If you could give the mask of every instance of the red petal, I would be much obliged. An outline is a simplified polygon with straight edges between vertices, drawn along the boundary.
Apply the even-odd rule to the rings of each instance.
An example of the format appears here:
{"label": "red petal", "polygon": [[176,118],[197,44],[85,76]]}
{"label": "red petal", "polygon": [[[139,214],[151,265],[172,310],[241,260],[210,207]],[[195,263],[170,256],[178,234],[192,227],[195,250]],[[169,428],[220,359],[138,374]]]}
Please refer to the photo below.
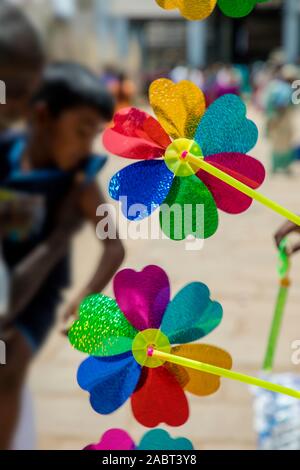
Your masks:
{"label": "red petal", "polygon": [[189,407],[185,394],[175,377],[163,366],[155,369],[143,368],[141,378],[138,386],[132,397],[131,402],[133,413],[138,422],[143,425],[150,428],[155,427],[162,423],[172,426],[181,426],[186,422],[189,416]]}
{"label": "red petal", "polygon": [[167,147],[171,143],[170,139],[157,120],[152,117],[145,112],[134,108],[124,108],[114,116],[114,126],[105,131],[103,137],[103,144],[108,151],[119,156],[134,159],[147,159],[159,158],[163,156]]}
{"label": "red petal", "polygon": [[[222,153],[205,157],[205,161],[209,163],[252,188],[257,189],[263,182],[265,178],[265,168],[259,161],[248,155],[237,153]],[[202,170],[200,170],[197,175],[209,189],[213,195],[218,208],[228,213],[235,214],[241,213],[247,210],[250,206],[253,199],[249,197],[213,176]]]}

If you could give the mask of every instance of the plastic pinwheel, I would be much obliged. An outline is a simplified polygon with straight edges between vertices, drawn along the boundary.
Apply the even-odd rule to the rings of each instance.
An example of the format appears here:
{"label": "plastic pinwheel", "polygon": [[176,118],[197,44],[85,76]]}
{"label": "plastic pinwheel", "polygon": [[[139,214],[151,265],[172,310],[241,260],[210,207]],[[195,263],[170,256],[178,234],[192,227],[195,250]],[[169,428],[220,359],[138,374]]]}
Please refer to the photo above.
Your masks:
{"label": "plastic pinwheel", "polygon": [[84,450],[126,450],[193,450],[193,444],[188,439],[180,437],[178,438],[172,438],[166,430],[158,429],[148,431],[141,440],[139,445],[136,445],[132,438],[126,431],[119,429],[112,429],[104,433],[98,444],[92,444],[86,447]]}
{"label": "plastic pinwheel", "polygon": [[235,18],[238,18],[246,16],[254,9],[257,4],[264,3],[270,0],[156,0],[156,3],[161,7],[168,10],[178,9],[184,18],[191,20],[202,20],[210,16],[217,4],[222,12],[227,16]]}
{"label": "plastic pinwheel", "polygon": [[76,349],[91,355],[80,365],[77,376],[80,387],[90,393],[90,401],[93,409],[100,414],[110,414],[123,405],[130,397],[133,413],[138,422],[147,427],[155,427],[161,423],[165,423],[171,426],[180,426],[188,420],[189,408],[185,391],[200,396],[206,396],[218,391],[221,376],[300,398],[300,393],[260,379],[231,371],[232,360],[229,354],[221,349],[205,344],[189,344],[206,336],[220,324],[223,312],[220,304],[210,299],[210,292],[204,284],[196,282],[187,285],[170,302],[170,287],[168,277],[162,269],[156,266],[149,266],[140,272],[128,269],[120,271],[114,278],[114,291],[116,300],[99,294],[86,298],[81,305],[79,318],[72,327],[69,333],[70,342]]}
{"label": "plastic pinwheel", "polygon": [[[103,295],[95,295],[86,299],[81,306],[79,320],[75,322],[69,333],[70,342],[77,349],[93,356],[84,361],[78,371],[78,383],[85,390],[89,391],[93,409],[100,414],[108,414],[115,411],[131,397],[131,403],[134,416],[145,427],[155,427],[161,423],[165,423],[171,426],[181,426],[187,421],[189,414],[189,406],[184,391],[203,396],[216,392],[220,385],[220,377],[199,373],[166,363],[162,360],[148,356],[148,346],[156,347],[162,351],[195,359],[229,369],[232,363],[229,353],[215,347],[203,344],[184,344],[204,337],[218,326],[222,318],[222,308],[219,303],[211,301],[208,288],[202,283],[190,283],[170,301],[170,287],[168,277],[162,269],[156,266],[148,266],[142,272],[126,269],[116,275],[114,281],[115,300]],[[178,345],[171,348],[171,344]]]}
{"label": "plastic pinwheel", "polygon": [[[225,95],[218,99],[206,109],[204,96],[197,86],[187,80],[176,84],[167,79],[160,79],[153,82],[149,92],[150,102],[158,121],[143,111],[134,108],[124,109],[115,115],[114,126],[106,130],[103,137],[103,143],[107,150],[116,155],[132,159],[142,160],[126,167],[113,176],[110,183],[109,191],[112,198],[122,203],[123,214],[130,220],[140,220],[150,215],[161,205],[160,220],[162,230],[170,239],[181,240],[192,234],[197,238],[208,238],[216,232],[218,225],[218,215],[217,208],[231,214],[238,214],[247,210],[254,199],[300,225],[300,218],[254,190],[264,182],[265,170],[261,162],[246,154],[257,144],[258,132],[256,125],[246,117],[246,107],[238,96],[230,94]],[[176,210],[172,217],[172,210],[175,206]],[[178,207],[181,212],[178,217]]]}

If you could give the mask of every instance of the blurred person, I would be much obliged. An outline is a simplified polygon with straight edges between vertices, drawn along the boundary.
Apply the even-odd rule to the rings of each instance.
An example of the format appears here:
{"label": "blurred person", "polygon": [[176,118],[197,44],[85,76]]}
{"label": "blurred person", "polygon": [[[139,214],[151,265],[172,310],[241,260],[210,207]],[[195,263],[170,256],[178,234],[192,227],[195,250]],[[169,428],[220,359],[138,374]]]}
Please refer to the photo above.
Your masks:
{"label": "blurred person", "polygon": [[[10,359],[5,367],[0,369],[0,449],[6,449],[10,447],[18,416],[22,389],[30,363],[43,344],[55,323],[56,311],[62,299],[62,292],[70,283],[70,236],[61,238],[62,227],[69,227],[69,231],[75,234],[82,221],[88,221],[96,226],[99,222],[96,212],[99,205],[106,202],[96,179],[107,159],[91,154],[94,140],[106,123],[112,119],[114,103],[110,94],[99,84],[99,80],[87,69],[76,64],[58,63],[49,66],[45,71],[39,88],[31,102],[30,132],[26,138],[17,136],[1,157],[0,183],[5,187],[40,195],[45,199],[46,215],[40,227],[36,227],[35,234],[27,240],[4,239],[4,251],[5,259],[10,269],[15,270],[20,266],[25,270],[46,246],[49,259],[47,269],[41,263],[36,276],[23,280],[16,301],[21,300],[6,319],[6,326],[19,334],[8,343],[8,355]],[[104,251],[94,275],[86,287],[74,297],[64,316],[65,321],[76,316],[82,299],[90,294],[102,291],[118,269],[124,258],[124,249],[117,236],[115,239],[103,239]]]}
{"label": "blurred person", "polygon": [[280,170],[290,174],[290,167],[295,159],[293,119],[292,94],[292,89],[291,84],[297,75],[294,66],[285,66],[278,69],[274,77],[266,88],[264,96],[264,107],[266,115],[266,125],[267,135],[270,141],[272,149],[271,158],[271,170],[273,174]]}
{"label": "blurred person", "polygon": [[117,111],[123,108],[130,107],[133,103],[134,98],[136,94],[136,88],[134,83],[129,77],[126,73],[113,67],[108,66],[105,70],[102,76],[102,81],[112,94],[115,99],[116,108],[114,109]]}

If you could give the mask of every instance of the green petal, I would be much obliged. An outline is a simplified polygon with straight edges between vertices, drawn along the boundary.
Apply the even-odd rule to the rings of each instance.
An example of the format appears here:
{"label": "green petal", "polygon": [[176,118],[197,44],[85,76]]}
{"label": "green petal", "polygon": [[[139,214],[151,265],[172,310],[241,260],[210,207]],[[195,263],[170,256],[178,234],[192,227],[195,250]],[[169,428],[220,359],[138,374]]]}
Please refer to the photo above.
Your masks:
{"label": "green petal", "polygon": [[120,354],[130,350],[133,338],[137,335],[138,331],[129,323],[122,312],[119,308],[115,300],[100,294],[96,294],[86,298],[81,305],[79,319],[74,323],[69,332],[69,338],[70,342],[75,349],[93,356],[110,356]]}
{"label": "green petal", "polygon": [[171,240],[183,240],[189,235],[193,235],[197,238],[204,239],[208,238],[216,232],[218,225],[218,214],[214,198],[208,189],[197,176],[193,175],[188,177],[175,177],[170,191],[160,210],[160,223],[163,231]]}

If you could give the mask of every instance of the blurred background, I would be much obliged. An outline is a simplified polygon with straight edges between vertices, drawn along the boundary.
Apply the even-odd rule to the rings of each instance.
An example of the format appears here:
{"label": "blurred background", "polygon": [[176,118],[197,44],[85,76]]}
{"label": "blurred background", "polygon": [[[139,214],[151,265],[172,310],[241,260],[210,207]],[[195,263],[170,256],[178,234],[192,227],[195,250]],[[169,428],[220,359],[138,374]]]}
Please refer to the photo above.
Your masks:
{"label": "blurred background", "polygon": [[[247,103],[249,115],[259,125],[260,139],[252,154],[266,164],[268,174],[263,193],[299,213],[300,199],[300,169],[298,161],[300,142],[300,105],[291,105],[291,83],[300,77],[300,5],[298,0],[272,1],[258,7],[246,19],[234,20],[226,17],[217,9],[206,22],[187,22],[176,13],[163,10],[152,0],[19,0],[14,2],[29,13],[43,34],[50,60],[71,59],[90,66],[111,89],[117,98],[119,107],[133,103],[147,108],[147,90],[151,80],[166,75],[174,80],[190,79],[205,91],[208,104],[226,92],[241,94]],[[127,253],[124,265],[138,269],[148,264],[159,264],[169,273],[173,294],[185,284],[194,280],[206,282],[210,287],[213,297],[223,304],[225,314],[223,324],[208,338],[208,342],[225,348],[233,355],[234,369],[256,375],[261,368],[278,285],[276,269],[277,258],[273,235],[283,220],[257,203],[248,212],[235,218],[222,214],[219,231],[212,240],[208,240],[201,251],[187,251],[184,244],[164,240],[144,241],[125,241]],[[76,370],[82,358],[56,329],[35,363],[30,375],[30,386],[33,393],[38,447],[42,449],[80,449],[91,442],[96,442],[104,431],[114,426],[126,429],[138,440],[145,430],[134,421],[128,403],[110,417],[96,415],[90,407],[88,397],[76,384]],[[190,398],[191,418],[185,426],[171,433],[190,438],[198,449],[255,449],[257,438],[255,430],[252,393],[246,386],[223,380],[221,391],[209,398]],[[291,343],[300,338],[300,259],[295,257],[292,268],[292,285],[276,363],[276,371],[299,373],[300,367],[291,363]],[[84,285],[94,268],[95,253],[100,250],[90,228],[84,228],[76,238],[73,263],[74,281],[72,289],[66,293],[66,299],[71,298],[73,291]],[[105,191],[109,179],[123,163],[111,155],[109,163],[101,174],[101,183]],[[101,150],[101,141],[96,146]]]}

